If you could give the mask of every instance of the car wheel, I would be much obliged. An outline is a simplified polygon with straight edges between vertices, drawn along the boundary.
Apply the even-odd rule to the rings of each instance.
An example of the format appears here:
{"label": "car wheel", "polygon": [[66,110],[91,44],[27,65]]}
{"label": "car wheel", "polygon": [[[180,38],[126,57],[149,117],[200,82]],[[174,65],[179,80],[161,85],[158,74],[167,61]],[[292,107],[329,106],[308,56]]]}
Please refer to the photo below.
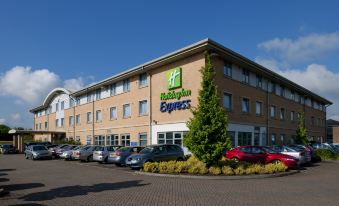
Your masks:
{"label": "car wheel", "polygon": [[274,164],[278,164],[282,161],[278,160],[274,160],[270,163]]}
{"label": "car wheel", "polygon": [[93,155],[91,155],[87,158],[87,162],[89,162],[93,161]]}
{"label": "car wheel", "polygon": [[108,157],[106,157],[103,162],[105,164],[109,163],[108,162]]}
{"label": "car wheel", "polygon": [[119,167],[123,166],[119,163],[114,164]]}
{"label": "car wheel", "polygon": [[232,157],[231,160],[237,163],[239,162],[239,159],[236,157]]}

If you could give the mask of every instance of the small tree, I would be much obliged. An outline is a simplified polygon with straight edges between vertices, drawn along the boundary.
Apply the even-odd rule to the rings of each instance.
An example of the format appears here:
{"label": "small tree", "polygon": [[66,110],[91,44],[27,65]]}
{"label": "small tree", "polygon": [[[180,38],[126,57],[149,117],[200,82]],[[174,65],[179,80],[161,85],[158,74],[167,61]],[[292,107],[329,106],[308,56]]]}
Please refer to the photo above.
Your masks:
{"label": "small tree", "polygon": [[296,138],[295,140],[296,144],[308,144],[309,142],[307,136],[308,136],[306,127],[305,126],[305,121],[304,114],[303,111],[300,115],[299,125],[297,130],[296,133],[297,133]]}
{"label": "small tree", "polygon": [[197,107],[192,109],[193,117],[189,120],[187,124],[189,131],[184,138],[184,145],[200,160],[204,162],[208,165],[216,164],[221,157],[223,151],[229,148],[231,144],[227,134],[227,115],[225,109],[220,104],[220,98],[214,81],[215,73],[209,54],[205,52],[206,64],[200,71],[202,75],[201,89],[199,92],[198,103]]}

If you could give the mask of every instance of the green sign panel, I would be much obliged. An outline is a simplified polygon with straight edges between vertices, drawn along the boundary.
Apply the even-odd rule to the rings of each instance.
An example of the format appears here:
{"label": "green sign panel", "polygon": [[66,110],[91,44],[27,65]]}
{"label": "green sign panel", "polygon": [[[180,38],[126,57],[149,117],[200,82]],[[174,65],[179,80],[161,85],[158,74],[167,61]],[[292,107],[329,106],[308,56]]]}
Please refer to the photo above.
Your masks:
{"label": "green sign panel", "polygon": [[179,88],[182,86],[182,71],[181,67],[176,67],[178,68],[175,68],[168,70],[166,74],[167,88],[170,90],[174,89]]}

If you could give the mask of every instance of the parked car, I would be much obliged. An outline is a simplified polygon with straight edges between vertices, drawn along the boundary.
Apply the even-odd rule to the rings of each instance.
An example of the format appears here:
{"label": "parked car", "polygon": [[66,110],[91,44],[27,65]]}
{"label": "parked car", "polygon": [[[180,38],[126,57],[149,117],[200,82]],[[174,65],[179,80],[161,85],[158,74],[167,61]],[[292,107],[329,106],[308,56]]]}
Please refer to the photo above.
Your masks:
{"label": "parked car", "polygon": [[11,154],[18,153],[18,150],[11,144],[2,144],[4,145],[0,145],[0,153],[5,154]]}
{"label": "parked car", "polygon": [[56,146],[60,146],[57,144],[51,144],[46,146],[48,149],[58,147]]}
{"label": "parked car", "polygon": [[89,146],[87,147],[85,148],[87,149],[80,150],[79,159],[81,161],[85,161],[89,162],[93,161],[93,151],[97,148],[102,146]]}
{"label": "parked car", "polygon": [[304,164],[307,163],[306,153],[303,149],[295,148],[291,148],[287,146],[272,146],[272,149],[278,152],[279,153],[289,155],[294,157],[298,159],[300,164]]}
{"label": "parked car", "polygon": [[78,146],[76,145],[67,145],[69,146],[64,146],[66,147],[56,149],[56,153],[55,151],[57,157],[62,158],[60,156],[62,155],[64,151],[69,151]]}
{"label": "parked car", "polygon": [[48,150],[46,146],[42,145],[31,145],[27,147],[25,151],[25,158],[28,159],[36,160],[37,159],[52,159],[52,155],[49,150]]}
{"label": "parked car", "polygon": [[80,148],[76,149],[73,150],[72,159],[74,160],[78,160],[80,159],[80,155],[82,151],[86,150],[91,147],[91,145],[87,145]]}
{"label": "parked car", "polygon": [[66,144],[60,144],[62,145],[57,145],[59,146],[49,148],[49,150],[54,158],[58,158],[58,156],[56,152],[58,149],[61,149],[70,145]]}
{"label": "parked car", "polygon": [[118,166],[125,165],[126,158],[133,154],[137,154],[145,147],[137,146],[135,147],[123,147],[116,150],[115,152],[111,153],[109,157],[108,158],[108,162],[116,164]]}
{"label": "parked car", "polygon": [[297,150],[303,150],[305,153],[306,163],[308,163],[312,161],[312,158],[316,158],[314,156],[314,152],[312,147],[307,145],[303,145],[296,144],[292,145],[289,145],[290,148]]}
{"label": "parked car", "polygon": [[334,143],[332,144],[331,145],[336,152],[337,153],[339,153],[339,144]]}
{"label": "parked car", "polygon": [[127,158],[127,159],[125,163],[126,165],[132,168],[139,168],[143,167],[144,163],[149,162],[155,162],[175,160],[180,161],[184,160],[184,152],[183,150],[180,146],[171,144],[164,144],[160,145],[151,145],[146,147],[137,154],[133,154]]}
{"label": "parked car", "polygon": [[114,146],[99,146],[94,149],[93,154],[93,161],[96,161],[102,163],[106,163],[108,162],[108,158],[110,155],[110,154],[114,152],[118,149],[122,147],[123,146],[116,145],[112,145]]}
{"label": "parked car", "polygon": [[46,146],[50,145],[50,142],[26,142],[25,144],[24,142],[25,148],[32,145],[42,145]]}
{"label": "parked car", "polygon": [[60,158],[64,159],[65,160],[70,160],[74,159],[73,154],[73,152],[78,151],[82,148],[84,147],[80,145],[81,146],[77,146],[71,149],[72,150],[67,150],[63,152],[60,156]]}
{"label": "parked car", "polygon": [[226,159],[232,160],[235,161],[244,161],[252,163],[260,163],[264,164],[273,163],[277,163],[281,162],[287,166],[289,168],[295,168],[299,167],[299,160],[296,158],[292,156],[284,154],[281,154],[273,150],[268,147],[260,146],[240,146],[226,152]]}

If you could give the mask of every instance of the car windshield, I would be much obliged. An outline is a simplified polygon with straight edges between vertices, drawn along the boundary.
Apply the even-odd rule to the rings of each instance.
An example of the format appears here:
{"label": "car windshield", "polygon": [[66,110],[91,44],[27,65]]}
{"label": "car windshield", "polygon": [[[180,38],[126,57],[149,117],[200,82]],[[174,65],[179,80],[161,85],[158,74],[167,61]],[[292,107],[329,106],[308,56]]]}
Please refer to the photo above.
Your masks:
{"label": "car windshield", "polygon": [[47,150],[45,146],[34,146],[33,149],[34,151],[43,150]]}
{"label": "car windshield", "polygon": [[127,147],[122,147],[124,148],[120,148],[115,151],[117,152],[121,152],[122,153],[127,151],[130,149]]}
{"label": "car windshield", "polygon": [[97,146],[94,151],[104,151],[104,147]]}
{"label": "car windshield", "polygon": [[10,145],[2,145],[3,148],[10,148],[12,146]]}
{"label": "car windshield", "polygon": [[154,148],[155,147],[145,147],[144,149],[140,151],[140,154],[148,154],[153,152]]}
{"label": "car windshield", "polygon": [[75,146],[77,147],[73,148],[73,150],[77,150],[82,148],[82,146]]}
{"label": "car windshield", "polygon": [[267,147],[263,147],[262,149],[266,152],[272,154],[278,153],[278,152],[272,149]]}

